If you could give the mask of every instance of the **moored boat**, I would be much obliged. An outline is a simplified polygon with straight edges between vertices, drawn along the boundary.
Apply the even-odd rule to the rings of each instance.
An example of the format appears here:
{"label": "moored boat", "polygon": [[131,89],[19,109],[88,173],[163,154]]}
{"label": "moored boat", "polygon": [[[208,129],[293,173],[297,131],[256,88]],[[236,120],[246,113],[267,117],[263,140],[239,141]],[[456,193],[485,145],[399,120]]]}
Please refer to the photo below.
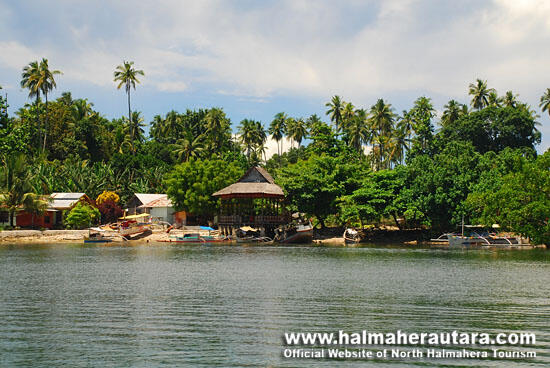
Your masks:
{"label": "moored boat", "polygon": [[112,242],[113,240],[112,238],[108,237],[105,236],[105,232],[99,228],[90,228],[89,231],[88,237],[84,237],[84,243],[103,243]]}
{"label": "moored boat", "polygon": [[312,242],[313,238],[313,226],[309,220],[305,221],[301,220],[295,224],[290,224],[283,227],[275,230],[275,234],[274,241],[282,243],[308,243]]}
{"label": "moored boat", "polygon": [[229,237],[218,235],[203,235],[199,233],[187,233],[187,234],[171,236],[168,240],[161,240],[164,242],[187,243],[195,243],[199,244],[208,243],[225,243],[233,241]]}
{"label": "moored boat", "polygon": [[356,244],[360,242],[361,240],[361,236],[360,232],[356,230],[351,228],[347,228],[344,232],[343,236],[345,244]]}

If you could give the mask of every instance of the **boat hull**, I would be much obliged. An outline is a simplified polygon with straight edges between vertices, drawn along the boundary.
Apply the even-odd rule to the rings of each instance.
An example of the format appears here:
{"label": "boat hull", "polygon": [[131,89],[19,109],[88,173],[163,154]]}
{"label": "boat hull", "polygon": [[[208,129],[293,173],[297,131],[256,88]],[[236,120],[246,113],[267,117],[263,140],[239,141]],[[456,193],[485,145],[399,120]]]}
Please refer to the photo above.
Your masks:
{"label": "boat hull", "polygon": [[194,238],[196,237],[190,238],[177,237],[166,240],[163,240],[163,242],[178,243],[198,244],[217,243],[230,243],[232,240],[229,238],[212,238],[202,237]]}
{"label": "boat hull", "polygon": [[114,241],[111,239],[84,239],[84,243],[106,243]]}
{"label": "boat hull", "polygon": [[312,228],[310,229],[298,230],[297,232],[291,235],[280,241],[280,243],[311,243],[313,239],[313,230]]}

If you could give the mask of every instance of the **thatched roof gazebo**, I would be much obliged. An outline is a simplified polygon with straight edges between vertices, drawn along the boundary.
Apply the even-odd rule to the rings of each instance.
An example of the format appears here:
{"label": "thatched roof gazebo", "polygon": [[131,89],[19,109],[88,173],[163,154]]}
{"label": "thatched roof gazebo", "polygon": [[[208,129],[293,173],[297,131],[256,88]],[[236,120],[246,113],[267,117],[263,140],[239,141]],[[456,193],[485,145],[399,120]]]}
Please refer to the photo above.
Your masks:
{"label": "thatched roof gazebo", "polygon": [[249,169],[237,182],[226,187],[214,193],[213,196],[221,198],[221,208],[218,220],[219,225],[223,227],[230,227],[234,228],[247,225],[255,227],[273,227],[285,223],[286,219],[283,206],[283,202],[285,197],[282,188],[275,184],[271,175],[263,168],[256,166]]}

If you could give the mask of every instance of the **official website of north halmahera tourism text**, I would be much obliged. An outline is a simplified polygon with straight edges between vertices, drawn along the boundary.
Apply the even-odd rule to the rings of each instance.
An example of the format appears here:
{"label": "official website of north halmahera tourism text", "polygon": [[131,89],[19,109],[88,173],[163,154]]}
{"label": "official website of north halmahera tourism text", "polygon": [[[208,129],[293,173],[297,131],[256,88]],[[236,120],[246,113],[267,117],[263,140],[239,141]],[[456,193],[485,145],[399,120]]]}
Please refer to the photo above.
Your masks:
{"label": "official website of north halmahera tourism text", "polygon": [[[384,333],[364,331],[350,333],[341,330],[336,333],[330,332],[292,332],[284,333],[283,340],[285,347],[282,353],[284,358],[373,359],[412,358],[492,358],[509,359],[536,358],[536,352],[526,349],[511,351],[506,349],[507,346],[520,347],[532,347],[537,343],[535,334],[526,332],[516,333],[483,333],[454,331],[450,332],[406,332],[400,331]],[[359,349],[365,347],[370,347],[375,349]],[[472,349],[475,347],[483,348],[479,350]]]}

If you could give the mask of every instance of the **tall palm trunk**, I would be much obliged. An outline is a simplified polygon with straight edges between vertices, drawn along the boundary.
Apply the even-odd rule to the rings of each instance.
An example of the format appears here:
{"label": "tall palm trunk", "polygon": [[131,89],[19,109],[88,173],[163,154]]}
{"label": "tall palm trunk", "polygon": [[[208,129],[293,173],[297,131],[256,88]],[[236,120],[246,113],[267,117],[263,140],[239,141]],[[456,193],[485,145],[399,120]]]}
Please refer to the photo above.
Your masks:
{"label": "tall palm trunk", "polygon": [[130,134],[131,142],[132,152],[135,152],[134,143],[134,131],[132,127],[131,111],[130,98],[130,85],[128,82],[126,88],[127,88],[128,102],[129,123],[130,130]]}
{"label": "tall palm trunk", "polygon": [[45,121],[44,131],[43,150],[43,154],[45,151],[47,137],[48,121],[48,97],[47,93],[48,92],[44,93],[45,97],[46,114]]}
{"label": "tall palm trunk", "polygon": [[13,229],[14,225],[15,212],[14,210],[10,210],[9,213],[10,223],[10,227],[12,227]]}
{"label": "tall palm trunk", "polygon": [[42,135],[41,130],[41,124],[39,114],[40,116],[39,106],[38,108],[39,102],[39,95],[37,95],[36,100],[36,120],[38,132],[38,151],[40,148],[40,143]]}

